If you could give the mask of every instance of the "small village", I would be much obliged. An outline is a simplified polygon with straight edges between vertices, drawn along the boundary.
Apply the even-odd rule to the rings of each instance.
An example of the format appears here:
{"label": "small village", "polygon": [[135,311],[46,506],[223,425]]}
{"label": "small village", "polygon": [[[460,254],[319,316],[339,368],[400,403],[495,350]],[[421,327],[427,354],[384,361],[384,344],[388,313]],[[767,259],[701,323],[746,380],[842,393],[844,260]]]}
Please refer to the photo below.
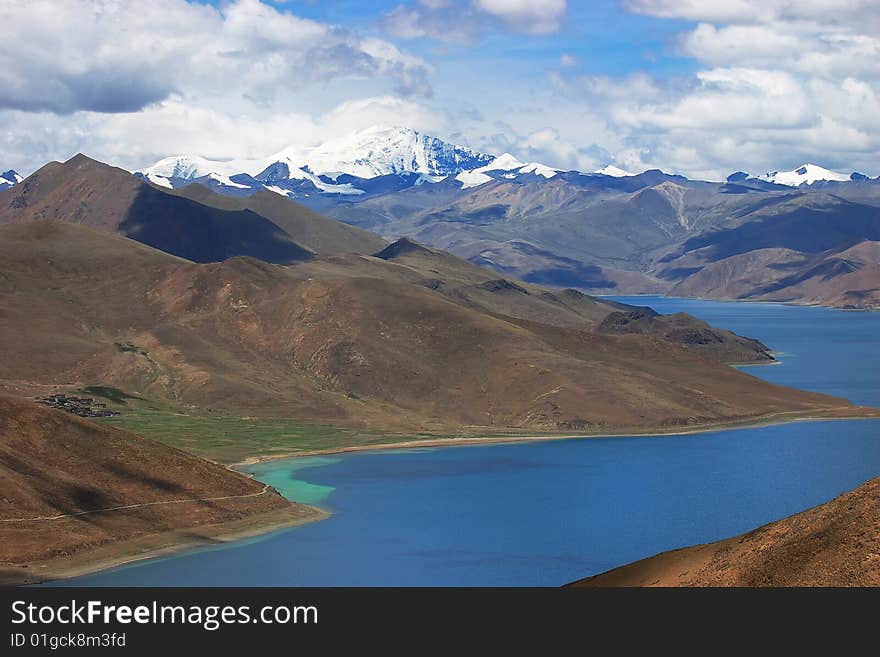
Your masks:
{"label": "small village", "polygon": [[120,415],[119,411],[111,410],[107,409],[107,404],[102,402],[95,402],[91,397],[82,397],[70,396],[63,394],[55,394],[45,397],[37,397],[36,401],[41,404],[55,408],[83,417],[110,417]]}

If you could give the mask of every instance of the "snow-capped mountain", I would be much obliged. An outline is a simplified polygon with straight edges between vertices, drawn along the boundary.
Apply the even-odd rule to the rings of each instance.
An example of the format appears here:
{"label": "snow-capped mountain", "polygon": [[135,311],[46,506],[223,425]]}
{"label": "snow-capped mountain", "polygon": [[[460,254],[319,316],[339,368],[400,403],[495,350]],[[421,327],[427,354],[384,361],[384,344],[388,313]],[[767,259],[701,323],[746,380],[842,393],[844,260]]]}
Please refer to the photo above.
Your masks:
{"label": "snow-capped mountain", "polygon": [[818,181],[850,181],[851,175],[829,170],[814,164],[809,163],[790,171],[779,171],[769,172],[756,177],[757,179],[777,184],[796,187],[802,184],[811,184]]}
{"label": "snow-capped mountain", "polygon": [[512,179],[521,174],[532,174],[549,179],[557,175],[558,170],[536,162],[523,163],[508,152],[494,158],[486,165],[462,172],[455,176],[455,180],[461,183],[463,189],[479,186],[495,179],[495,174],[505,178]]}
{"label": "snow-capped mountain", "polygon": [[494,157],[465,147],[458,146],[412,129],[396,126],[374,126],[308,149],[289,149],[278,154],[278,160],[285,158],[306,165],[312,173],[332,176],[343,173],[367,179],[390,174],[417,173],[433,176],[447,176],[488,164]]}
{"label": "snow-capped mountain", "polygon": [[[406,186],[438,181],[448,176],[483,166],[495,160],[494,156],[453,144],[412,129],[392,126],[376,126],[305,149],[290,147],[264,159],[219,161],[191,155],[182,155],[165,158],[138,173],[143,178],[158,185],[174,188],[197,182],[227,193],[237,194],[252,193],[262,187],[296,198],[313,194],[362,195],[365,187],[386,189],[388,185],[367,184],[363,182],[387,176],[402,176]],[[544,176],[550,169],[536,165]]]}
{"label": "snow-capped mountain", "polygon": [[636,175],[628,171],[622,169],[611,164],[609,164],[604,167],[600,169],[594,171],[594,173],[614,177],[627,177]]}
{"label": "snow-capped mountain", "polygon": [[332,194],[355,195],[363,194],[363,191],[354,187],[348,182],[337,182],[340,175],[337,172],[335,179],[323,174],[319,175],[314,173],[309,166],[293,161],[290,157],[284,155],[271,158],[273,161],[255,176],[255,180],[262,184],[271,191],[282,194],[295,197],[297,193],[320,192]]}
{"label": "snow-capped mountain", "polygon": [[15,171],[11,169],[0,174],[0,191],[7,189],[19,183],[23,180],[23,177]]}
{"label": "snow-capped mountain", "polygon": [[265,166],[265,160],[212,160],[202,157],[190,155],[179,155],[164,158],[153,165],[139,172],[141,176],[158,185],[168,187],[178,187],[204,177],[213,175],[221,180],[243,173],[252,175],[262,170]]}
{"label": "snow-capped mountain", "polygon": [[[173,188],[199,183],[221,193],[232,195],[250,195],[264,189],[312,204],[323,203],[322,198],[355,201],[400,191],[421,185],[447,181],[457,189],[464,190],[477,187],[498,179],[526,182],[581,172],[565,172],[537,162],[523,162],[510,153],[495,156],[451,143],[413,129],[396,126],[375,126],[310,147],[291,147],[262,159],[213,160],[193,155],[181,155],[165,158],[136,174],[157,185]],[[846,175],[810,163],[791,171],[776,171],[756,177],[741,171],[728,177],[728,182],[756,181],[791,186],[808,185],[816,182],[860,180],[859,174]],[[636,175],[611,163],[589,174],[624,179]]]}

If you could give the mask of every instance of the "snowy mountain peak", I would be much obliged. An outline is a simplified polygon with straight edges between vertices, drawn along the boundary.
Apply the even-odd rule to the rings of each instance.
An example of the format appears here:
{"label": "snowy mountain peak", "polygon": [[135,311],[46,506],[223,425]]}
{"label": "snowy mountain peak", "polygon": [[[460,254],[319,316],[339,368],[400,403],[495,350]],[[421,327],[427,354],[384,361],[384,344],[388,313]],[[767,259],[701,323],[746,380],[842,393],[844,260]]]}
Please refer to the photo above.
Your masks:
{"label": "snowy mountain peak", "polygon": [[466,147],[458,146],[409,128],[378,125],[304,149],[295,148],[287,149],[276,155],[277,159],[286,158],[308,165],[310,171],[316,174],[336,175],[343,173],[363,178],[371,178],[390,174],[417,173],[433,176],[446,176],[485,165],[493,159],[491,155],[483,154]]}
{"label": "snowy mountain peak", "polygon": [[602,168],[594,171],[594,173],[613,177],[627,177],[636,175],[632,173],[610,164]]}
{"label": "snowy mountain peak", "polygon": [[510,153],[505,153],[496,157],[490,162],[484,166],[479,168],[479,171],[489,171],[504,170],[508,171],[521,168],[526,165]]}
{"label": "snowy mountain peak", "polygon": [[10,169],[0,174],[0,190],[7,189],[19,183],[23,180],[23,177],[14,170]]}
{"label": "snowy mountain peak", "polygon": [[261,161],[249,160],[211,160],[203,157],[191,155],[180,155],[163,158],[153,165],[141,171],[146,178],[157,184],[163,184],[161,180],[174,179],[181,181],[189,181],[215,174],[222,176],[229,176],[244,173],[252,174],[264,168]]}
{"label": "snowy mountain peak", "polygon": [[505,153],[496,157],[486,165],[457,174],[455,178],[465,188],[476,187],[496,179],[490,173],[497,173],[502,172],[501,177],[510,179],[515,178],[520,174],[532,174],[549,179],[557,175],[558,170],[536,162],[524,163],[509,153]]}
{"label": "snowy mountain peak", "polygon": [[790,186],[798,186],[802,184],[811,184],[817,181],[847,181],[851,179],[849,175],[829,170],[814,164],[808,163],[790,171],[779,171],[769,172],[759,176],[758,179],[778,184]]}

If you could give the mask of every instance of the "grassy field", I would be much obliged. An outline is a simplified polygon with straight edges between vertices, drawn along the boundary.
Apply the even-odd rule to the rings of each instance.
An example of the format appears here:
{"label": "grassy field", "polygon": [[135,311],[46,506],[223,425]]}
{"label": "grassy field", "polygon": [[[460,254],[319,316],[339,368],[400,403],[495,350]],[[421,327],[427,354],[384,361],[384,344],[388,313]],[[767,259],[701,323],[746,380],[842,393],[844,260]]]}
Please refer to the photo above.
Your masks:
{"label": "grassy field", "polygon": [[375,445],[417,439],[415,435],[399,435],[342,428],[326,425],[304,424],[295,420],[280,418],[255,418],[213,415],[192,415],[173,410],[137,408],[124,408],[121,415],[100,420],[105,424],[130,431],[223,463],[235,463],[251,457],[262,457],[289,453],[358,445]]}
{"label": "grassy field", "polygon": [[450,434],[394,433],[309,423],[290,418],[267,418],[212,414],[150,399],[109,386],[101,385],[90,385],[68,393],[89,396],[107,402],[108,408],[121,412],[117,416],[93,419],[102,423],[132,432],[170,445],[194,454],[227,464],[238,463],[247,459],[360,446],[366,447],[421,440],[462,437]]}
{"label": "grassy field", "polygon": [[213,414],[188,409],[149,399],[108,386],[92,385],[75,391],[76,394],[86,394],[108,403],[108,407],[121,413],[117,416],[95,419],[102,423],[132,432],[223,463],[235,463],[251,458],[354,446],[378,445],[422,438],[437,437],[363,430],[307,423],[287,418],[263,418]]}

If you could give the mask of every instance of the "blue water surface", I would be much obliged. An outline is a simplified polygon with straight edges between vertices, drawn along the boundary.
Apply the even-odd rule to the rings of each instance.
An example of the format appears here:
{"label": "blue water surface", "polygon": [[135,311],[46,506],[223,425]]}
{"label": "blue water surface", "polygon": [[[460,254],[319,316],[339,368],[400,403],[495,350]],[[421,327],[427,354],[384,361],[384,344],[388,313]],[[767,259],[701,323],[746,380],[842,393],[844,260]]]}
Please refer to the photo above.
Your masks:
{"label": "blue water surface", "polygon": [[[146,561],[65,582],[69,584],[113,586],[184,585],[254,586],[435,585],[557,585],[669,549],[734,535],[823,502],[880,474],[880,420],[848,420],[791,424],[682,436],[591,439],[362,453],[271,462],[251,468],[257,478],[269,482],[292,497],[332,510],[330,519],[229,545]],[[651,306],[662,312],[687,311],[714,324],[764,341],[780,354],[781,365],[745,368],[751,373],[774,382],[846,397],[860,404],[880,405],[880,314],[768,304],[732,303],[649,297],[619,298],[626,302]]]}

